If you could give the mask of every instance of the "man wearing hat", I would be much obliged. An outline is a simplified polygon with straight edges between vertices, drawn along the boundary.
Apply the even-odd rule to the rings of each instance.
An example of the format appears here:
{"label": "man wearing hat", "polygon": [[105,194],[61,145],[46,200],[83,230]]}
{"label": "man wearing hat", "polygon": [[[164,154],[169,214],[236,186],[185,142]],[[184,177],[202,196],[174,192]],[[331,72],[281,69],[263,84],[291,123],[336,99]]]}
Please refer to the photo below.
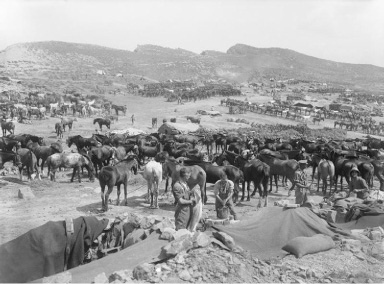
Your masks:
{"label": "man wearing hat", "polygon": [[368,198],[369,196],[369,188],[365,180],[359,176],[361,174],[360,173],[356,165],[354,165],[351,169],[349,173],[351,180],[349,184],[349,193],[353,192],[356,193],[356,197],[364,200]]}
{"label": "man wearing hat", "polygon": [[308,185],[308,182],[307,175],[304,170],[307,166],[307,160],[299,160],[298,162],[300,167],[295,173],[294,183],[295,187],[295,194],[296,200],[295,198],[295,203],[300,205],[304,204],[307,200],[307,192],[310,188],[312,184],[312,183]]}

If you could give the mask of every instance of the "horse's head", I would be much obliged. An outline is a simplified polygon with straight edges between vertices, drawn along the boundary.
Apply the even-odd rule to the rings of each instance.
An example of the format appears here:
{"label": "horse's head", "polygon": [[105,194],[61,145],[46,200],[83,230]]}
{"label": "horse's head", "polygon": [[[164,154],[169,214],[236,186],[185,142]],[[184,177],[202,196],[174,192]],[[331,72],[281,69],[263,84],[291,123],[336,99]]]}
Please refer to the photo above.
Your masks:
{"label": "horse's head", "polygon": [[66,143],[68,146],[70,148],[74,142],[74,138],[75,137],[71,136],[67,138]]}
{"label": "horse's head", "polygon": [[18,167],[22,166],[22,163],[20,155],[16,152],[14,155],[13,160],[14,165]]}

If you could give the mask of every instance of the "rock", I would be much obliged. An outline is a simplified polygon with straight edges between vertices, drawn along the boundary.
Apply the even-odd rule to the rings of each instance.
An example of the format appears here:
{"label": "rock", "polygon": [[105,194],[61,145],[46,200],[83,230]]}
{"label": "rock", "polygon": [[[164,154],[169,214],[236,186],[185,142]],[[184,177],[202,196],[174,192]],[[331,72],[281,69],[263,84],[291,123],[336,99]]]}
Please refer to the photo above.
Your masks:
{"label": "rock", "polygon": [[95,277],[93,282],[97,284],[98,283],[104,284],[105,283],[109,283],[109,282],[108,278],[107,278],[105,273],[103,272],[104,273],[99,274]]}
{"label": "rock", "polygon": [[193,247],[195,248],[199,248],[199,247],[203,248],[209,246],[211,242],[211,238],[206,234],[202,232],[196,232],[193,237]]}
{"label": "rock", "polygon": [[126,238],[124,239],[123,248],[123,249],[128,247],[134,244],[143,240],[147,237],[146,233],[144,229],[137,229],[132,232],[133,233],[128,234]]}
{"label": "rock", "polygon": [[169,228],[175,229],[175,223],[169,218],[165,218],[159,223],[156,224],[151,228],[156,231],[156,230],[160,230],[160,232],[164,232],[164,229]]}
{"label": "rock", "polygon": [[181,238],[177,240],[175,240],[166,245],[162,248],[163,254],[164,252],[166,256],[174,256],[183,251],[193,248],[193,241],[191,236],[190,235],[186,235]]}
{"label": "rock", "polygon": [[355,257],[360,260],[366,260],[365,254],[363,252],[359,251],[360,252],[354,253],[354,255]]}
{"label": "rock", "polygon": [[154,224],[161,222],[162,219],[163,218],[157,215],[149,215],[151,216],[147,216],[141,219],[140,224],[140,228],[144,229],[148,229],[152,228]]}
{"label": "rock", "polygon": [[154,269],[154,265],[146,263],[144,263],[144,264],[136,266],[133,270],[133,272],[132,274],[134,279],[137,280],[141,281],[144,280],[149,280],[152,276]]}
{"label": "rock", "polygon": [[162,235],[161,233],[160,239],[169,240],[171,241],[174,240],[174,234],[176,233],[175,229],[168,227],[167,228],[163,228]]}
{"label": "rock", "polygon": [[327,213],[327,222],[333,223],[337,223],[336,222],[337,211],[333,210],[329,210]]}
{"label": "rock", "polygon": [[374,257],[375,258],[380,260],[384,260],[384,241],[380,242],[378,242],[374,243],[372,247],[369,249],[368,250],[368,254]]}
{"label": "rock", "polygon": [[302,277],[300,278],[306,279],[307,277],[307,275],[305,271],[299,271],[301,272],[297,273],[297,276]]}
{"label": "rock", "polygon": [[185,270],[181,271],[178,275],[178,276],[181,280],[188,281],[191,279],[191,275],[189,274],[188,270]]}
{"label": "rock", "polygon": [[112,282],[122,283],[127,282],[131,282],[132,280],[132,276],[131,278],[132,272],[131,270],[120,270],[114,272],[110,275],[108,280],[109,280],[110,284]]}
{"label": "rock", "polygon": [[372,231],[368,234],[368,238],[371,240],[377,241],[381,240],[381,237],[382,235],[380,231]]}
{"label": "rock", "polygon": [[35,196],[32,191],[30,187],[26,186],[27,187],[23,187],[19,189],[18,193],[18,197],[21,199],[31,199],[35,198]]}
{"label": "rock", "polygon": [[373,280],[369,279],[368,280],[367,278],[366,283],[373,283]]}
{"label": "rock", "polygon": [[44,277],[42,280],[42,283],[72,283],[72,274],[68,271],[64,271],[66,272],[59,273],[48,277]]}
{"label": "rock", "polygon": [[242,266],[240,266],[239,270],[238,268],[238,273],[241,278],[241,282],[248,283],[249,283],[253,282],[251,270],[249,269],[244,265]]}
{"label": "rock", "polygon": [[193,234],[193,233],[186,229],[181,229],[177,231],[175,231],[175,233],[173,235],[174,239],[177,240],[184,236],[185,235],[192,236]]}
{"label": "rock", "polygon": [[194,271],[192,275],[192,277],[198,279],[196,278],[202,277],[202,274],[200,272],[196,271]]}
{"label": "rock", "polygon": [[227,234],[223,232],[213,232],[212,235],[230,249],[233,250],[237,247],[236,246],[235,242],[233,238]]}
{"label": "rock", "polygon": [[347,239],[343,239],[342,242],[342,250],[348,250],[354,252],[359,252],[361,249],[361,241],[359,240]]}

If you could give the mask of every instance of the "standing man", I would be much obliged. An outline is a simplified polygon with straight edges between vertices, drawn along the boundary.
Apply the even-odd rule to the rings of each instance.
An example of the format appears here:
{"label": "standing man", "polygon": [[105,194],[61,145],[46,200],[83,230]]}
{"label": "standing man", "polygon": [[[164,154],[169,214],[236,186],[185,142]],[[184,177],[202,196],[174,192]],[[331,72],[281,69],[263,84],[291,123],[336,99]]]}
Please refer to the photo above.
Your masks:
{"label": "standing man", "polygon": [[186,229],[190,223],[192,208],[194,204],[195,200],[187,184],[188,179],[190,178],[190,174],[186,168],[181,168],[179,173],[180,177],[178,181],[174,185],[172,189],[176,204],[175,217],[175,224],[176,230],[182,229]]}
{"label": "standing man", "polygon": [[357,167],[354,165],[350,171],[349,175],[350,173],[351,180],[348,186],[349,188],[349,194],[352,192],[356,193],[356,197],[365,200],[369,197],[369,192],[370,190],[365,180],[359,176],[358,176],[360,173]]}
{"label": "standing man", "polygon": [[234,206],[232,198],[233,194],[234,187],[234,183],[230,180],[229,181],[225,172],[220,173],[220,180],[215,183],[214,188],[214,192],[216,200],[215,203],[216,212],[226,206],[229,210],[231,214],[234,218],[234,220],[238,220],[237,215],[234,209]]}
{"label": "standing man", "polygon": [[[308,180],[307,175],[304,170],[306,169],[307,165],[307,160],[300,160],[299,163],[300,168],[295,172],[294,185],[295,183],[295,194],[296,200],[295,198],[295,203],[301,205],[307,202],[307,195],[312,183],[308,185]],[[290,196],[290,192],[289,191],[288,196]]]}
{"label": "standing man", "polygon": [[133,113],[131,117],[132,125],[134,125],[135,119],[135,117]]}

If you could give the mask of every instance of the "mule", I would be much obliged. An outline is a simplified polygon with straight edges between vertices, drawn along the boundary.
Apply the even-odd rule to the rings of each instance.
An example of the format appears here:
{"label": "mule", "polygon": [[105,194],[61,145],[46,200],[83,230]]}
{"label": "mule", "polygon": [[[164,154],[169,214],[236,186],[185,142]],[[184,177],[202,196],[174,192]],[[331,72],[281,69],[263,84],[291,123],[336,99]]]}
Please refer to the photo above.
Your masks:
{"label": "mule", "polygon": [[39,165],[39,161],[41,158],[41,171],[44,175],[43,169],[46,161],[49,156],[56,153],[62,153],[63,151],[61,144],[56,142],[51,144],[50,146],[42,146],[38,145],[38,143],[33,142],[27,145],[30,150],[32,150],[36,157],[37,161],[37,165]]}
{"label": "mule", "polygon": [[[120,205],[120,188],[122,183],[124,185],[124,189],[125,205],[127,205],[127,188],[128,182],[131,177],[131,171],[133,171],[135,175],[137,174],[138,166],[137,156],[131,156],[119,162],[113,166],[107,166],[102,168],[99,174],[99,182],[101,189],[102,208],[104,211],[108,211],[108,206],[109,196],[113,190],[114,186],[117,186],[117,198],[116,205]],[[108,188],[107,193],[104,193],[106,185]]]}
{"label": "mule", "polygon": [[104,125],[109,129],[110,129],[111,121],[111,120],[103,118],[96,118],[93,120],[93,124],[98,123],[99,126],[101,131],[102,131],[102,126]]}
{"label": "mule", "polygon": [[114,152],[113,148],[110,146],[104,145],[100,147],[93,147],[88,151],[88,155],[90,158],[93,164],[95,169],[96,175],[98,174],[98,169],[99,167],[100,171],[103,166],[107,166],[112,158],[113,158]]}
{"label": "mule", "polygon": [[46,161],[48,166],[48,174],[52,181],[56,181],[55,174],[59,167],[69,168],[73,168],[72,176],[70,181],[73,182],[77,170],[78,176],[78,180],[80,184],[81,182],[80,171],[82,167],[86,168],[88,172],[88,176],[91,182],[94,182],[94,168],[92,163],[90,159],[87,155],[83,155],[79,153],[57,153],[48,157]]}
{"label": "mule", "polygon": [[159,186],[162,180],[163,173],[161,164],[155,161],[150,161],[145,165],[144,169],[143,174],[144,179],[147,181],[148,190],[147,195],[147,199],[148,203],[150,200],[150,208],[157,209],[158,207],[158,200]]}
{"label": "mule", "polygon": [[5,137],[1,137],[0,142],[0,150],[6,151],[10,151],[17,150],[21,145],[22,144],[18,141],[10,138]]}
{"label": "mule", "polygon": [[64,128],[61,122],[57,122],[55,125],[55,131],[58,139],[59,138],[63,138],[63,134]]}
{"label": "mule", "polygon": [[[193,166],[184,166],[190,173],[191,175],[187,183],[187,184],[191,190],[197,185],[199,185],[202,199],[205,205],[207,201],[206,191],[205,193],[206,174],[204,170],[199,166],[195,165]],[[182,167],[175,159],[169,158],[164,161],[162,165],[163,171],[163,175],[166,179],[165,193],[167,192],[168,186],[168,180],[170,176],[172,180],[171,188],[180,178],[180,170],[183,166]]]}

